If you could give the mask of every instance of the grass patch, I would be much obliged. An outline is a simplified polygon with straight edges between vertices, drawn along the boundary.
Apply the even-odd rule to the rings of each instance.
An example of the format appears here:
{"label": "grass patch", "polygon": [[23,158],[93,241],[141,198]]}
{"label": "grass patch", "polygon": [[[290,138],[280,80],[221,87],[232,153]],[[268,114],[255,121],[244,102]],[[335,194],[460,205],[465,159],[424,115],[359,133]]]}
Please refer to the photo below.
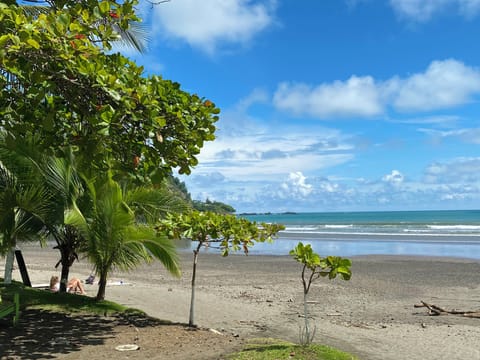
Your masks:
{"label": "grass patch", "polygon": [[39,308],[46,310],[59,312],[80,313],[84,312],[101,315],[107,315],[123,313],[139,313],[144,314],[144,312],[136,309],[128,308],[117,303],[105,300],[97,301],[92,297],[85,296],[67,293],[57,293],[46,290],[27,287],[18,282],[13,282],[9,285],[0,285],[0,293],[2,297],[6,299],[13,298],[13,294],[17,291],[20,295],[20,303],[22,308]]}
{"label": "grass patch", "polygon": [[308,346],[303,346],[275,339],[252,339],[243,351],[231,355],[230,360],[268,360],[285,359],[308,360],[357,360],[356,356],[325,346],[316,344],[312,344]]}

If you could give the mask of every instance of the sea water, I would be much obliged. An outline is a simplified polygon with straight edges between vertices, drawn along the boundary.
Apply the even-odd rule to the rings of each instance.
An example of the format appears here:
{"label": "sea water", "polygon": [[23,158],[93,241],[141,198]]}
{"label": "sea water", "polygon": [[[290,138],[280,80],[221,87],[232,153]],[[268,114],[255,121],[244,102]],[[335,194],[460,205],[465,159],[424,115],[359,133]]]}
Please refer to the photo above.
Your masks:
{"label": "sea water", "polygon": [[457,210],[453,211],[404,211],[382,212],[342,212],[263,214],[252,214],[238,215],[253,221],[284,224],[286,229],[280,232],[278,238],[272,243],[257,243],[250,250],[250,254],[275,255],[288,255],[289,251],[300,241],[306,244],[310,244],[316,252],[323,256],[330,255],[345,256],[370,255],[377,254],[392,255],[436,256],[480,259],[480,210]]}

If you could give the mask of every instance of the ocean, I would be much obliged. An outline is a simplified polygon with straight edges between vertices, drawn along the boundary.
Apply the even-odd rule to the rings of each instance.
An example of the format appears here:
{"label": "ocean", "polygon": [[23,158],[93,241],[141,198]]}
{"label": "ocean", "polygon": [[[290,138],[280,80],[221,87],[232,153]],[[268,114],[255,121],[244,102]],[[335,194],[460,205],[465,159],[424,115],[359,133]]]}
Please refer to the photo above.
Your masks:
{"label": "ocean", "polygon": [[392,255],[434,256],[480,259],[480,210],[457,210],[453,211],[402,211],[380,212],[335,212],[313,213],[253,214],[238,215],[253,221],[284,224],[286,228],[273,243],[259,243],[250,249],[250,254],[273,255],[287,255],[297,242],[301,241],[305,244],[311,244],[314,250],[322,256],[331,255],[344,256],[375,255],[373,254]]}

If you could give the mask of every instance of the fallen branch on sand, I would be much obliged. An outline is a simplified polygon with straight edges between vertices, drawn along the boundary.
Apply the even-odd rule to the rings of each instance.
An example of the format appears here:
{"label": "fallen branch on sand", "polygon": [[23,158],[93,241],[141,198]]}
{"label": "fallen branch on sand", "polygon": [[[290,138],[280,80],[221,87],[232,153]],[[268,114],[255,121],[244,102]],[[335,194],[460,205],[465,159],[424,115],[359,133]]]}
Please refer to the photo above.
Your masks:
{"label": "fallen branch on sand", "polygon": [[473,311],[451,310],[447,310],[443,308],[433,304],[429,304],[421,300],[421,304],[415,304],[414,307],[417,308],[422,307],[426,307],[429,311],[429,315],[434,316],[442,315],[446,315],[450,314],[473,318],[480,318],[480,311]]}

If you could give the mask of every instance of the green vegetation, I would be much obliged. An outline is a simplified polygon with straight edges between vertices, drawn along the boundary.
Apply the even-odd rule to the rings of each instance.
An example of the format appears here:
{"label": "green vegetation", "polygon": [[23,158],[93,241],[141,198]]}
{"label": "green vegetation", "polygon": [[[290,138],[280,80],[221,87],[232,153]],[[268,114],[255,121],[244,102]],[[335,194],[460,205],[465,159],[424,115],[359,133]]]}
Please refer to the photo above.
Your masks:
{"label": "green vegetation", "polygon": [[[131,270],[142,261],[157,259],[174,275],[181,274],[173,240],[183,237],[198,242],[194,255],[189,325],[194,326],[195,277],[198,255],[201,247],[218,246],[224,257],[231,251],[247,250],[257,242],[270,241],[284,226],[274,224],[258,224],[228,214],[236,212],[231,206],[217,201],[193,202],[184,184],[172,177],[173,169],[187,175],[198,162],[197,157],[205,142],[214,140],[219,110],[212,101],[182,90],[180,84],[155,75],[145,76],[143,68],[121,54],[112,52],[112,43],[122,37],[139,50],[143,49],[141,40],[135,40],[135,24],[140,20],[135,13],[136,0],[106,1],[51,0],[46,2],[47,6],[20,6],[13,0],[0,1],[0,115],[2,122],[0,137],[0,254],[7,254],[4,279],[7,286],[0,289],[7,297],[19,291],[22,307],[38,307],[52,311],[87,312],[102,314],[135,311],[104,300],[107,277],[113,269]],[[18,241],[55,239],[62,267],[60,293],[28,288],[11,281],[13,250]],[[293,256],[304,265],[302,273],[305,299],[312,280],[327,273],[331,279],[338,274],[349,279],[349,263],[334,257],[323,258],[297,247]],[[96,298],[65,294],[69,269],[80,253],[87,256],[100,279]],[[302,355],[307,360],[331,352],[326,347],[300,347],[282,342],[248,348],[246,354],[269,354],[264,359]],[[324,359],[341,359],[333,352]],[[310,277],[305,279],[306,269],[312,270]],[[306,315],[306,338],[310,340]]]}
{"label": "green vegetation", "polygon": [[95,298],[67,293],[55,293],[45,290],[26,287],[16,281],[5,287],[0,287],[1,295],[11,299],[16,291],[20,294],[20,302],[22,308],[39,308],[52,311],[76,313],[81,312],[91,313],[100,315],[121,313],[126,312],[142,312],[139,310],[131,309],[116,303],[108,301],[96,301]]}
{"label": "green vegetation", "polygon": [[207,198],[205,202],[198,200],[192,200],[187,188],[184,182],[175,177],[171,176],[169,179],[169,186],[172,191],[177,193],[190,204],[194,209],[198,211],[209,212],[213,212],[223,214],[232,214],[237,211],[231,206],[227,204],[217,201],[212,201]]}
{"label": "green vegetation", "polygon": [[301,276],[304,295],[304,315],[305,323],[304,327],[300,329],[300,343],[304,345],[311,343],[315,335],[316,327],[311,331],[309,323],[309,318],[307,297],[312,283],[320,277],[324,277],[328,276],[329,279],[333,279],[339,274],[343,280],[350,280],[351,276],[351,260],[334,256],[329,256],[322,258],[316,253],[312,249],[310,244],[304,245],[300,241],[295,248],[290,251],[290,255],[298,262],[302,264]]}
{"label": "green vegetation", "polygon": [[352,355],[340,351],[330,347],[314,344],[307,346],[302,346],[287,342],[282,341],[275,339],[252,339],[246,346],[244,350],[238,353],[233,354],[228,358],[231,360],[266,360],[287,359],[310,360],[356,360],[357,358]]}
{"label": "green vegetation", "polygon": [[[10,151],[4,147],[5,141],[4,132],[0,132],[0,250],[0,254],[3,255],[7,254],[4,278],[8,284],[11,280],[11,273],[13,265],[14,248],[15,248],[17,241],[24,241],[33,240],[42,228],[43,221],[48,211],[48,204],[50,197],[43,185],[39,180],[38,172],[32,161],[14,151]],[[19,152],[23,152],[22,144],[18,145]]]}
{"label": "green vegetation", "polygon": [[[57,0],[45,2],[45,6],[20,6],[14,1],[0,2],[0,115],[2,119],[0,162],[0,252],[7,255],[5,282],[10,283],[14,247],[18,241],[33,239],[54,239],[60,253],[61,275],[60,291],[64,292],[70,267],[82,252],[91,260],[100,278],[98,299],[103,299],[105,278],[113,268],[131,269],[140,260],[159,259],[173,274],[180,274],[172,241],[156,235],[153,225],[167,211],[183,211],[187,206],[172,192],[165,196],[170,189],[164,180],[176,169],[182,174],[188,174],[198,162],[197,157],[205,141],[213,141],[219,109],[209,100],[182,90],[179,84],[155,75],[145,77],[143,68],[121,54],[112,52],[112,43],[122,37],[141,50],[141,42],[133,39],[139,19],[135,13],[136,0],[82,2]],[[150,199],[140,199],[140,191],[133,197],[127,193],[141,186],[153,195]]]}
{"label": "green vegetation", "polygon": [[160,222],[157,228],[159,232],[166,235],[171,239],[178,239],[185,238],[197,242],[197,246],[194,250],[193,267],[191,282],[191,300],[189,320],[189,326],[195,326],[194,321],[195,288],[196,272],[199,253],[202,247],[213,247],[217,244],[223,256],[227,256],[230,251],[237,251],[241,249],[248,255],[248,248],[254,245],[255,242],[259,242],[272,241],[272,239],[279,231],[284,229],[284,225],[249,222],[249,220],[231,215],[219,214],[212,212],[206,212],[190,211],[192,212],[181,214],[171,214],[165,219]]}
{"label": "green vegetation", "polygon": [[231,214],[235,213],[236,210],[231,206],[227,204],[220,202],[216,201],[212,201],[208,199],[205,200],[207,201],[203,202],[196,200],[193,201],[193,206],[195,210],[207,212],[213,212],[223,214]]}
{"label": "green vegetation", "polygon": [[[127,194],[122,190],[119,184],[107,176],[102,182],[96,181],[97,188],[92,199],[93,208],[87,222],[82,217],[76,225],[85,240],[82,245],[82,250],[94,266],[94,270],[99,276],[99,287],[97,295],[97,300],[105,299],[105,293],[108,276],[114,269],[129,270],[134,268],[143,261],[149,262],[155,258],[159,260],[171,274],[179,276],[181,272],[175,246],[167,237],[158,235],[149,222],[139,223],[134,211],[126,201]],[[150,203],[150,209],[157,210],[155,203]],[[143,208],[137,203],[139,208]]]}
{"label": "green vegetation", "polygon": [[81,170],[89,176],[113,167],[122,176],[132,177],[141,182],[149,181],[157,184],[176,167],[180,173],[189,174],[205,141],[214,141],[215,124],[219,110],[211,101],[183,91],[179,84],[156,75],[144,76],[142,67],[118,53],[110,53],[112,43],[118,40],[120,32],[130,29],[130,24],[139,20],[134,11],[137,0],[98,2],[52,1],[52,7],[39,13],[27,11],[22,7],[0,3],[0,111],[3,120],[2,128],[8,133],[10,143],[17,143],[36,135],[41,152],[62,156],[64,146],[73,145]]}
{"label": "green vegetation", "polygon": [[[3,215],[0,224],[0,250],[7,251],[13,247],[16,242],[37,236],[54,239],[60,253],[61,275],[61,292],[65,291],[70,267],[80,254],[86,255],[91,261],[100,279],[100,284],[97,299],[102,300],[105,296],[105,286],[108,274],[115,268],[128,270],[139,264],[140,260],[149,261],[154,258],[159,259],[172,274],[179,276],[180,272],[174,244],[168,238],[158,236],[153,226],[159,217],[170,211],[182,211],[188,208],[184,201],[162,188],[134,186],[130,188],[127,181],[122,181],[122,186],[111,177],[112,171],[100,173],[93,179],[78,170],[74,154],[71,150],[68,157],[41,156],[37,159],[32,158],[39,151],[25,145],[20,152],[17,146],[14,150],[9,149],[7,142],[0,142],[0,159],[2,159],[0,175],[0,215]],[[5,272],[7,280],[11,270],[11,261]]]}

